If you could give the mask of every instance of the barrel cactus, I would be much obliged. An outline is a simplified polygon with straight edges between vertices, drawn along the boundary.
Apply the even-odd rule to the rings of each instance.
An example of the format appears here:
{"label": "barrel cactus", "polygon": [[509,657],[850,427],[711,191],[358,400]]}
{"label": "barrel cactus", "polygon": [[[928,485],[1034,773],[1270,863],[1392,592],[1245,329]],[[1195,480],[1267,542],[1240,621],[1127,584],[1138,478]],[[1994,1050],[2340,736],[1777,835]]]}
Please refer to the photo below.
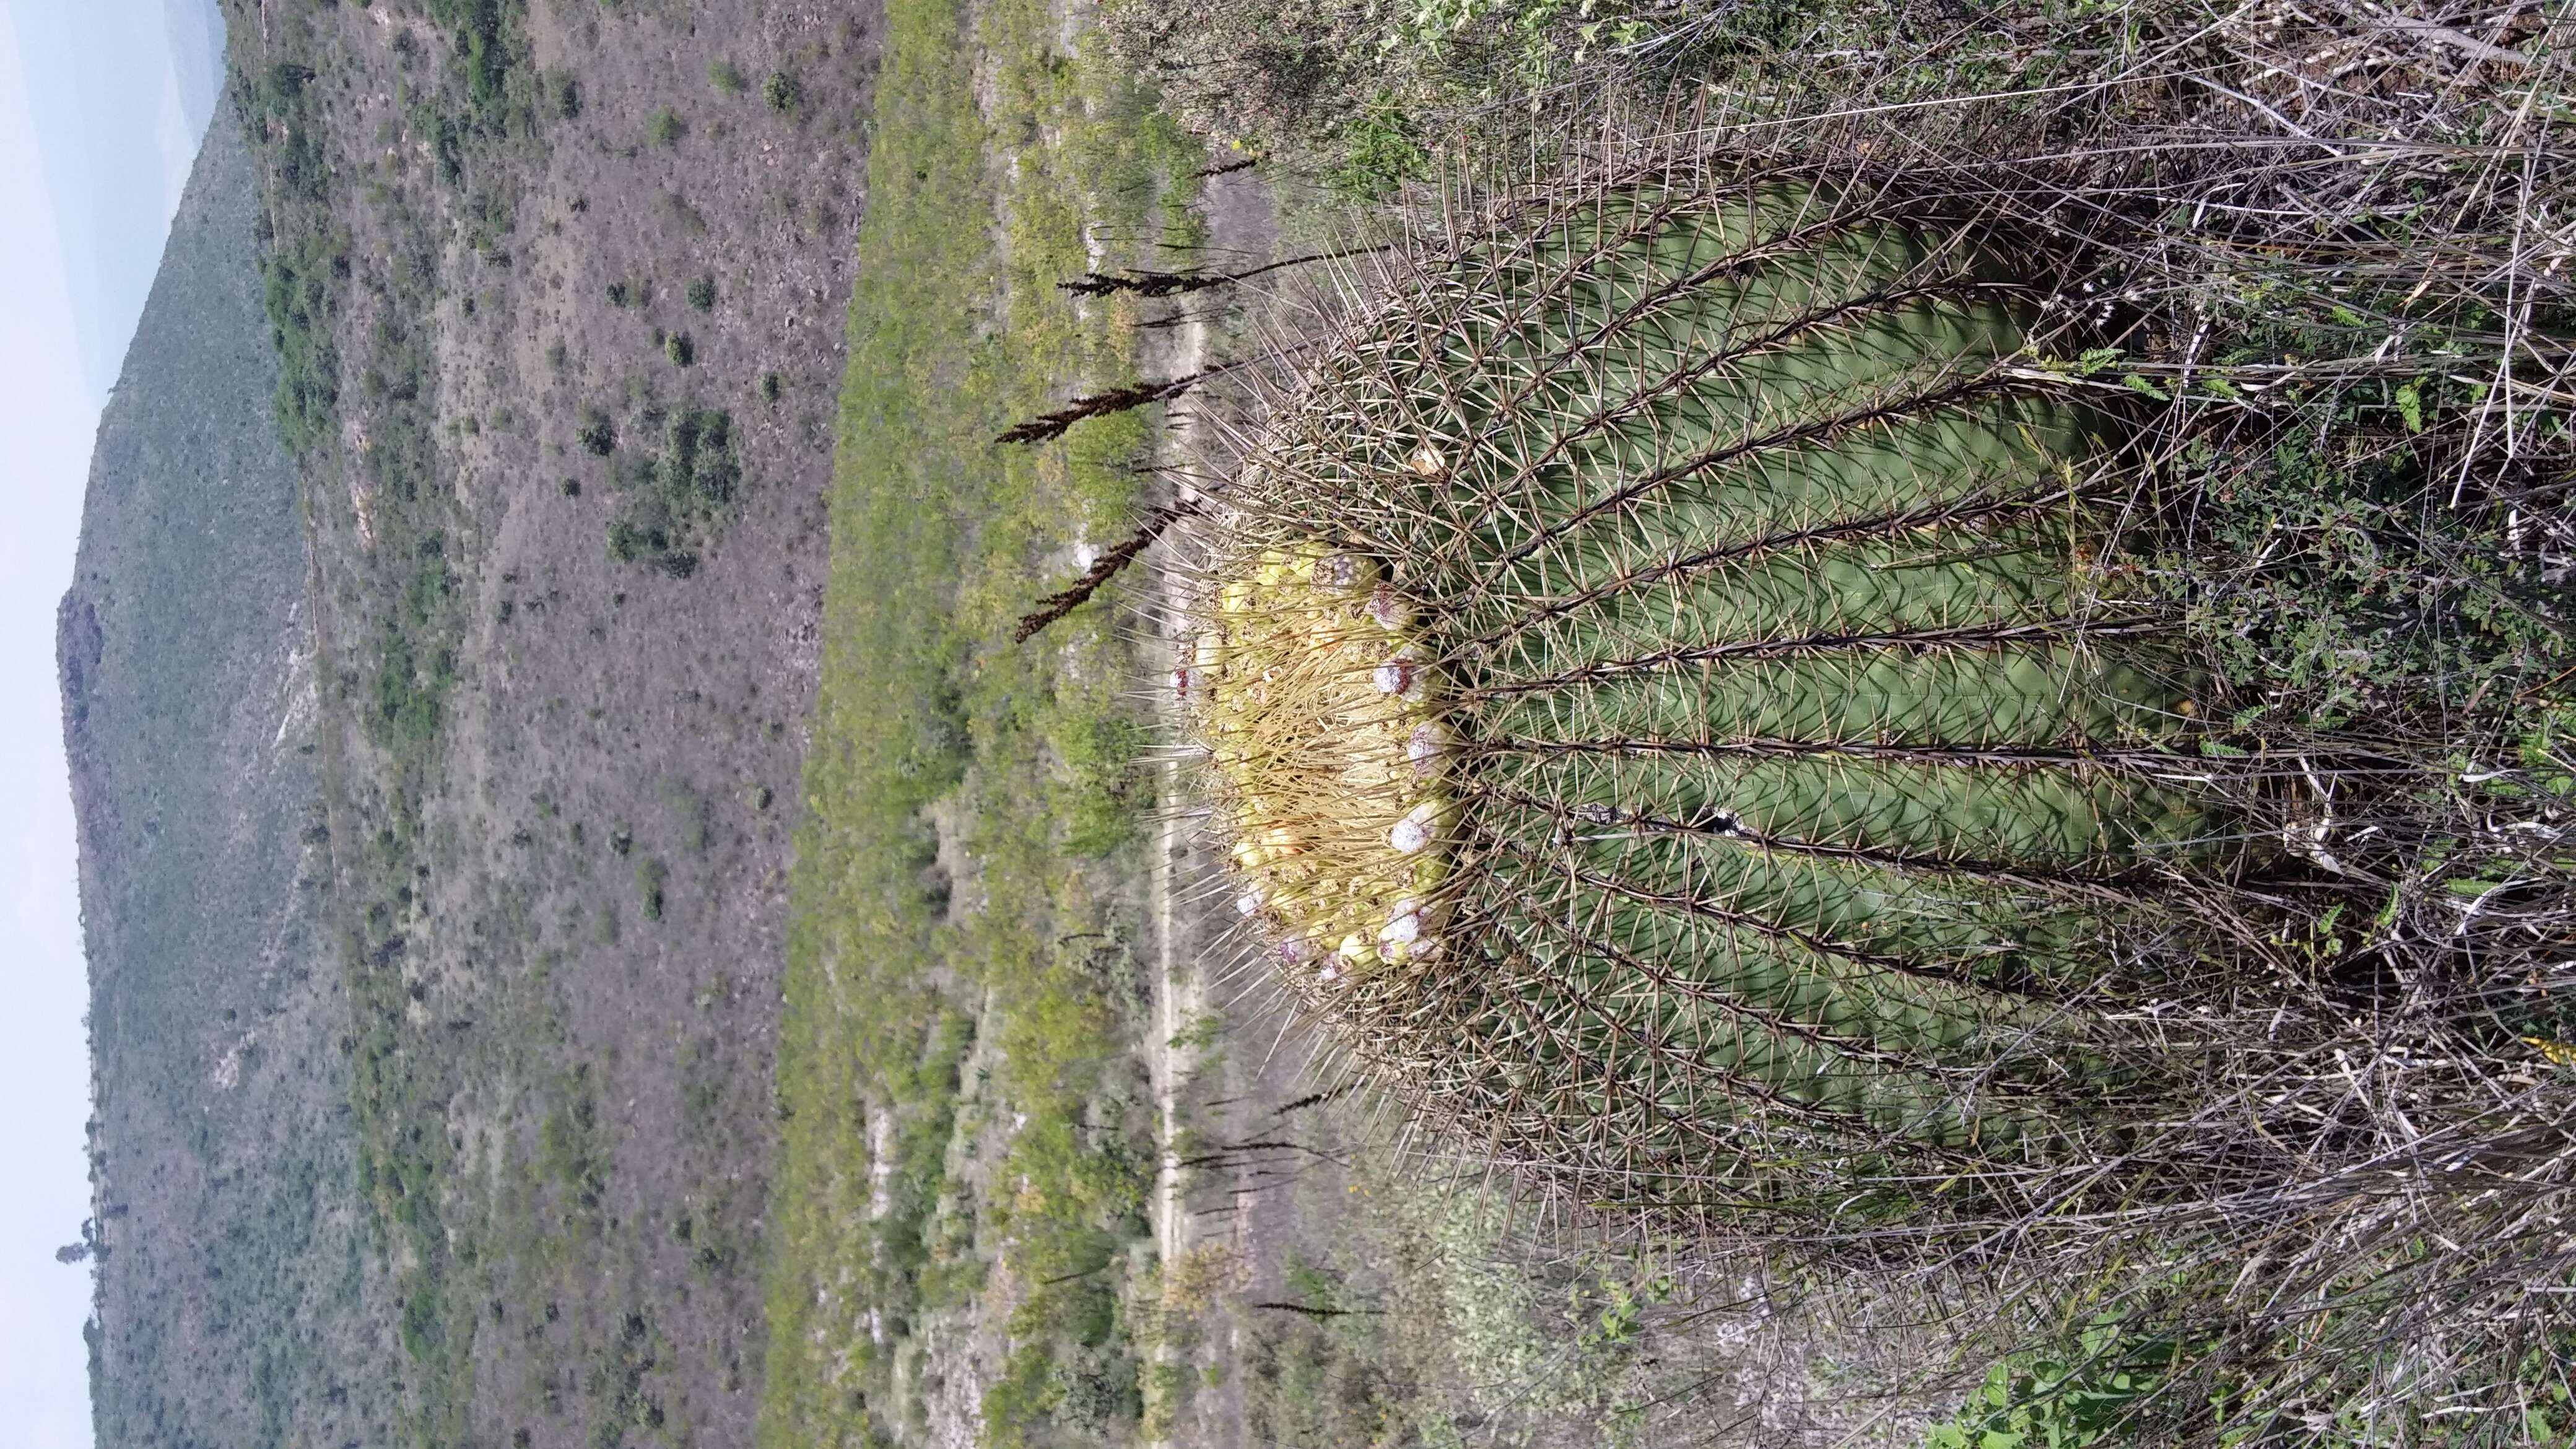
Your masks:
{"label": "barrel cactus", "polygon": [[2171,1061],[2139,1024],[2164,965],[2193,949],[2167,883],[2238,866],[2246,847],[2191,740],[2207,689],[2126,561],[2138,450],[2118,407],[2081,400],[2050,356],[2072,332],[2029,253],[1924,201],[1815,182],[1759,177],[1721,186],[1646,180],[1532,208],[1416,258],[1271,408],[1202,530],[1194,651],[1175,674],[1229,841],[1237,903],[1282,975],[1370,1077],[1507,1160],[1548,1171],[1589,1199],[1683,1206],[1786,1199],[1870,1183],[1882,1203],[2067,1160],[2158,1093]]}

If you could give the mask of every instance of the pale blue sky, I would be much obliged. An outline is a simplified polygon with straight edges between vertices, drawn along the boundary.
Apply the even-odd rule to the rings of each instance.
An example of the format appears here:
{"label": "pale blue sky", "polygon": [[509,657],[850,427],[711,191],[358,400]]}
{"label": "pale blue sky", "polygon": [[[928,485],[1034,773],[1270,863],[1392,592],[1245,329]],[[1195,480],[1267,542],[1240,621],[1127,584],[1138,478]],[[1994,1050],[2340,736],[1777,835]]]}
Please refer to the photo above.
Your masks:
{"label": "pale blue sky", "polygon": [[79,1449],[92,1441],[81,1325],[89,1309],[89,1273],[53,1262],[53,1250],[75,1237],[89,1201],[82,1137],[89,1101],[75,851],[54,664],[54,609],[70,580],[87,469],[100,409],[134,329],[214,93],[222,31],[209,0],[7,0],[0,8],[0,275],[10,278],[10,305],[0,308],[0,487],[11,502],[0,528],[0,943],[5,943],[10,1004],[0,1021],[0,1266],[0,1441],[27,1449]]}

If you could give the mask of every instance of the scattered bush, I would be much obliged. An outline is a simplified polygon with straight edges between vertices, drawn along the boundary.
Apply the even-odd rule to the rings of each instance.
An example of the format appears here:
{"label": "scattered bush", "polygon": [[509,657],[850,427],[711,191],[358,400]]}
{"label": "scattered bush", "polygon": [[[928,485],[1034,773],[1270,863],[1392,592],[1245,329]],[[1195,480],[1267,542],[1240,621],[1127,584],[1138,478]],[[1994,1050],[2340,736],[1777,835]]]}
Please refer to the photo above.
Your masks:
{"label": "scattered bush", "polygon": [[801,90],[797,83],[783,71],[773,71],[763,83],[762,92],[763,99],[770,109],[781,114],[793,113],[801,99]]}
{"label": "scattered bush", "polygon": [[661,206],[672,221],[693,237],[707,233],[708,225],[704,215],[676,190],[666,190],[661,197]]}
{"label": "scattered bush", "polygon": [[730,517],[741,470],[734,451],[730,414],[720,409],[684,409],[663,421],[663,446],[656,456],[636,459],[621,469],[618,483],[625,495],[625,505],[608,526],[608,549],[616,561],[645,563],[673,578],[692,577],[703,553]]}
{"label": "scattered bush", "polygon": [[603,411],[594,407],[585,407],[581,413],[577,439],[583,450],[593,456],[606,457],[614,451],[617,443],[617,431],[614,421]]}
{"label": "scattered bush", "polygon": [[669,872],[667,864],[657,857],[649,857],[637,863],[635,871],[644,916],[647,920],[658,921],[663,918]]}
{"label": "scattered bush", "polygon": [[740,96],[747,87],[747,79],[738,67],[729,59],[719,57],[708,64],[707,74],[710,85],[720,95],[729,99]]}
{"label": "scattered bush", "polygon": [[706,312],[712,309],[717,299],[717,284],[712,276],[703,276],[687,284],[686,299],[689,306],[697,311]]}

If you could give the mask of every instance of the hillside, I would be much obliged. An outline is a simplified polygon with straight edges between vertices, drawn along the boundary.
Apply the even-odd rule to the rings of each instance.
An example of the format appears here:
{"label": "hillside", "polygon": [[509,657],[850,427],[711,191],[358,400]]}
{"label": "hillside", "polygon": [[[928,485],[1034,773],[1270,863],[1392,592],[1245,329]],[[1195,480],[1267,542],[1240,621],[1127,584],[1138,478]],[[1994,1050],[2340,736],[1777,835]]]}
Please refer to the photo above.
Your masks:
{"label": "hillside", "polygon": [[138,331],[98,433],[74,582],[59,610],[59,652],[91,980],[96,1113],[91,1142],[99,1263],[91,1364],[99,1444],[345,1443],[381,1429],[367,1390],[387,1359],[375,1258],[356,1212],[343,995],[325,917],[305,542],[294,467],[277,442],[268,404],[277,369],[262,310],[253,168],[233,117],[219,113],[197,162]]}
{"label": "hillside", "polygon": [[278,421],[304,478],[334,950],[329,968],[346,984],[355,1204],[379,1234],[391,1368],[372,1391],[392,1405],[392,1443],[535,1445],[746,1441],[762,1384],[761,1263],[778,1117],[772,1088],[788,857],[814,672],[832,419],[877,24],[866,6],[812,13],[759,4],[433,4],[228,7],[232,106],[257,139]]}

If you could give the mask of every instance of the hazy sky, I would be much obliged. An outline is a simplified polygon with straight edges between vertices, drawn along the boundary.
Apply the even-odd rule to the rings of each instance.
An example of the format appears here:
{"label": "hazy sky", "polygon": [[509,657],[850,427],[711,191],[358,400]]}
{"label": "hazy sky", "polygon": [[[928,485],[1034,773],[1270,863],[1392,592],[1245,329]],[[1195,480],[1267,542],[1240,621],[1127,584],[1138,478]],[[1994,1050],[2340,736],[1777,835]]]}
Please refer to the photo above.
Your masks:
{"label": "hazy sky", "polygon": [[114,381],[162,252],[168,224],[215,98],[217,72],[211,47],[221,25],[207,0],[2,0],[13,28],[19,63],[11,68],[29,119],[61,250],[60,272],[68,297],[81,375],[101,402]]}
{"label": "hazy sky", "polygon": [[89,1309],[89,1272],[54,1262],[53,1251],[76,1237],[89,1200],[82,1134],[89,1101],[74,835],[62,749],[53,639],[55,606],[70,580],[82,497],[99,412],[136,323],[212,98],[221,31],[208,0],[7,0],[0,8],[0,276],[11,278],[11,303],[0,312],[0,486],[10,503],[0,530],[0,927],[11,991],[0,1025],[0,1275],[0,1442],[29,1449],[88,1446],[92,1439],[81,1325]]}

